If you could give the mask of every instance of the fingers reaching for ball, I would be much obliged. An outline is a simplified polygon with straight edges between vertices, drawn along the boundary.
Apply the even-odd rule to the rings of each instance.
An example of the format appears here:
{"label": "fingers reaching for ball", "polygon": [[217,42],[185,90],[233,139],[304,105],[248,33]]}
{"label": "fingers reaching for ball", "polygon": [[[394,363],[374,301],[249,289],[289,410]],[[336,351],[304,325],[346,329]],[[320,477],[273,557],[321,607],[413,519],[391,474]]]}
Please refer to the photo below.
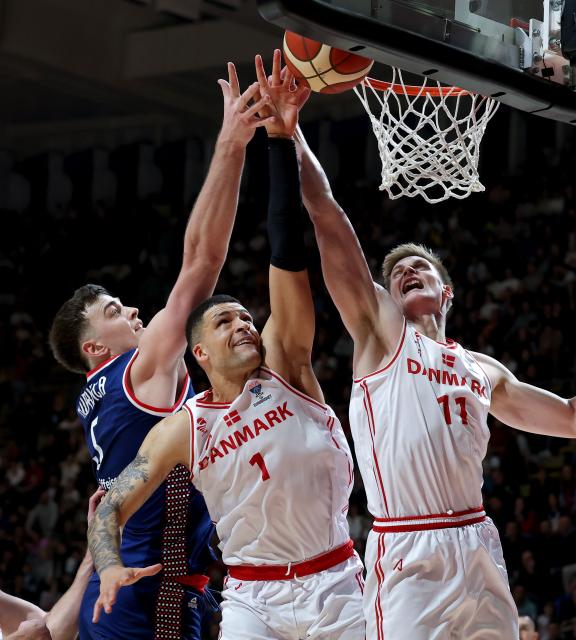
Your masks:
{"label": "fingers reaching for ball", "polygon": [[256,128],[264,126],[269,122],[274,120],[275,114],[266,109],[270,101],[270,95],[261,93],[259,82],[252,83],[244,92],[240,94],[240,87],[235,66],[231,61],[228,65],[228,81],[219,78],[218,83],[221,87],[224,101],[224,111],[222,127],[219,136],[219,142],[231,144],[240,148],[244,148],[254,135]]}
{"label": "fingers reaching for ball", "polygon": [[271,76],[267,76],[263,61],[260,55],[255,56],[255,67],[260,93],[269,96],[270,101],[265,112],[260,112],[261,116],[272,114],[276,119],[267,122],[265,126],[269,136],[292,138],[297,125],[299,112],[310,95],[310,90],[305,84],[295,85],[293,74],[288,69],[282,69],[282,52],[278,49],[274,52]]}

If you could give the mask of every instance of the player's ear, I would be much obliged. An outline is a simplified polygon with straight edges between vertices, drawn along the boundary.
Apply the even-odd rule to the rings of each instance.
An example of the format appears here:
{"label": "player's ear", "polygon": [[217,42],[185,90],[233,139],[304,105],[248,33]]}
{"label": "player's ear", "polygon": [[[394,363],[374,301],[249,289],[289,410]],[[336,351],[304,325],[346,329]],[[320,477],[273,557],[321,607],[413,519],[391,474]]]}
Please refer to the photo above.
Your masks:
{"label": "player's ear", "polygon": [[81,350],[86,356],[94,358],[104,356],[110,356],[111,352],[110,348],[95,340],[91,339],[83,342],[81,346]]}
{"label": "player's ear", "polygon": [[196,359],[199,364],[205,363],[208,359],[208,354],[204,349],[201,343],[198,343],[192,347],[192,353]]}
{"label": "player's ear", "polygon": [[443,291],[445,299],[450,300],[454,299],[454,294],[452,289],[453,288],[448,285],[444,284],[446,285],[443,285]]}

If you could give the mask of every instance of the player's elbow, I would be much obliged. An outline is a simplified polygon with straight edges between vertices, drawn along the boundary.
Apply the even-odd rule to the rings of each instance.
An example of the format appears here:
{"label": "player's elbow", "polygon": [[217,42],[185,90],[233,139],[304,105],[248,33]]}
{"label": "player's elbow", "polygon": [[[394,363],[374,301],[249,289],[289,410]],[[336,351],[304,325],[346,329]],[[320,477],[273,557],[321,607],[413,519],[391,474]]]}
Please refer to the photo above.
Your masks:
{"label": "player's elbow", "polygon": [[334,211],[339,208],[337,203],[333,196],[331,191],[323,189],[316,190],[308,190],[307,192],[303,192],[303,203],[310,217],[313,221],[320,220],[328,216],[334,215]]}
{"label": "player's elbow", "polygon": [[568,433],[567,437],[576,438],[576,397],[569,400],[568,399],[569,415],[566,428]]}
{"label": "player's elbow", "polygon": [[201,273],[218,272],[224,263],[227,255],[228,246],[217,248],[209,245],[211,243],[204,243],[184,252],[183,263],[180,278],[196,278]]}

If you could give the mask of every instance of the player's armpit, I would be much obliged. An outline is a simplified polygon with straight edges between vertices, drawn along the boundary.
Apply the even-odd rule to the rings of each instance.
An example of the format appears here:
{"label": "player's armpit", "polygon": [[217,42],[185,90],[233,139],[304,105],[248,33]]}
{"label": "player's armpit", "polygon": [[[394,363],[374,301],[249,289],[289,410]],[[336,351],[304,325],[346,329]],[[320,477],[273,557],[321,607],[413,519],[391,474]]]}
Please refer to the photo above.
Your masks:
{"label": "player's armpit", "polygon": [[507,425],[527,432],[569,438],[576,438],[576,399],[565,399],[546,390],[519,381],[506,367],[496,360],[483,354],[474,353],[474,355],[486,372],[492,385],[492,395],[490,413],[503,423]]}

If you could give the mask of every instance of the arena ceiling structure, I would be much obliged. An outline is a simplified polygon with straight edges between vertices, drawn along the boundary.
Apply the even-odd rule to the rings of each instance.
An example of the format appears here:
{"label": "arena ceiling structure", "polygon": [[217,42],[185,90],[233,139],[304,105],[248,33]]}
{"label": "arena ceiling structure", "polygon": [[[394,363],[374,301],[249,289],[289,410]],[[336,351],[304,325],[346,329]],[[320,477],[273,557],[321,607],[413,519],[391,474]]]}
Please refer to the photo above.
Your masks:
{"label": "arena ceiling structure", "polygon": [[[221,112],[221,94],[215,79],[224,76],[226,60],[236,61],[243,84],[253,81],[253,54],[260,52],[269,57],[282,41],[281,29],[264,21],[254,0],[0,0],[0,148],[29,150],[59,145],[62,140],[83,140],[88,144],[98,144],[101,139],[120,130],[137,129],[147,132],[170,128],[186,133],[210,131],[218,126]],[[359,109],[356,101],[350,96],[312,101],[307,110],[309,116]]]}

